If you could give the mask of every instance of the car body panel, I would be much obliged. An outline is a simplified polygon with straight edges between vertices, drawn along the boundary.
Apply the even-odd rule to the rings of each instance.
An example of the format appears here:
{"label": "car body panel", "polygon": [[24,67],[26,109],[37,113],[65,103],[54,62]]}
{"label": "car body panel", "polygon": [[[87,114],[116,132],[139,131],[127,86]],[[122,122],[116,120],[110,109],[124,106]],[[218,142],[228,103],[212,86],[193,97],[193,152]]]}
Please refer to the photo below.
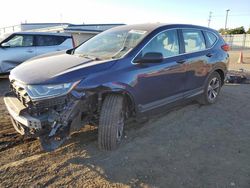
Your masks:
{"label": "car body panel", "polygon": [[[55,84],[62,83],[62,81],[66,83],[76,81],[82,79],[91,73],[95,70],[95,72],[102,71],[110,67],[116,61],[93,61],[89,59],[75,55],[70,55],[65,53],[59,53],[59,55],[55,55],[53,54],[44,58],[37,58],[31,61],[28,61],[20,65],[11,71],[11,76],[10,74],[11,79],[18,80],[24,84],[30,85],[43,84]],[[74,78],[70,75],[74,74]]]}
{"label": "car body panel", "polygon": [[32,57],[36,56],[36,52],[35,47],[17,47],[13,48],[0,48],[0,73],[4,73],[9,72],[15,67],[28,59],[32,58]]}

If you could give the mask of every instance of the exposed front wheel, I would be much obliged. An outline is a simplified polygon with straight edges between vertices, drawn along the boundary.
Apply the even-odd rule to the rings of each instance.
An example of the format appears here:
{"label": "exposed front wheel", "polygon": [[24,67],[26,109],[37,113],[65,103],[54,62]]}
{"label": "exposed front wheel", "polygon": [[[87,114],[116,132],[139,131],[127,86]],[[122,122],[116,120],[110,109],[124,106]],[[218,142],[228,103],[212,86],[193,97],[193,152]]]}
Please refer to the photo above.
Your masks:
{"label": "exposed front wheel", "polygon": [[123,131],[125,119],[125,101],[123,96],[114,94],[113,94],[106,96],[102,106],[100,115],[98,133],[98,144],[100,149],[107,150],[111,150],[116,149],[119,144],[121,141],[123,135]]}
{"label": "exposed front wheel", "polygon": [[222,83],[221,78],[218,72],[215,72],[211,74],[206,83],[203,95],[198,99],[199,103],[204,104],[211,104],[215,103],[217,99],[220,92],[221,87]]}

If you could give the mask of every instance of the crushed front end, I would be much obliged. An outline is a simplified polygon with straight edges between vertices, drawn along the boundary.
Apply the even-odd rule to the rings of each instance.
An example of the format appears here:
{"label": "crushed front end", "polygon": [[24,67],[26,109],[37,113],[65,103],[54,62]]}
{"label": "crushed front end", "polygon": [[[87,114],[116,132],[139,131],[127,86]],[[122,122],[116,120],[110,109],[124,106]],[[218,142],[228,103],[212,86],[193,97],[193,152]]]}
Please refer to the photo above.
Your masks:
{"label": "crushed front end", "polygon": [[21,84],[17,81],[11,79],[11,91],[5,95],[4,100],[6,106],[8,110],[11,117],[12,123],[17,132],[23,135],[26,135],[32,137],[39,137],[43,149],[47,151],[51,151],[57,148],[68,138],[69,134],[73,131],[78,130],[86,123],[89,111],[87,101],[82,99],[86,96],[75,97],[71,92],[61,96],[48,98],[44,98],[41,100],[32,100],[27,92],[26,87]]}

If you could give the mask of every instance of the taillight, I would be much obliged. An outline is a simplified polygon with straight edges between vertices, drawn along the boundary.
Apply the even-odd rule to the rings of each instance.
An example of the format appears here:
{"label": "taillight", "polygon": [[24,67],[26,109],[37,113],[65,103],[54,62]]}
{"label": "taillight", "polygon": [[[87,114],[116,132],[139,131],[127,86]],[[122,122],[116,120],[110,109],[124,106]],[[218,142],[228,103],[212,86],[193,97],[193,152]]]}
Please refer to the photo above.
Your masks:
{"label": "taillight", "polygon": [[230,46],[227,44],[225,44],[221,46],[222,49],[227,52],[228,51],[230,50]]}

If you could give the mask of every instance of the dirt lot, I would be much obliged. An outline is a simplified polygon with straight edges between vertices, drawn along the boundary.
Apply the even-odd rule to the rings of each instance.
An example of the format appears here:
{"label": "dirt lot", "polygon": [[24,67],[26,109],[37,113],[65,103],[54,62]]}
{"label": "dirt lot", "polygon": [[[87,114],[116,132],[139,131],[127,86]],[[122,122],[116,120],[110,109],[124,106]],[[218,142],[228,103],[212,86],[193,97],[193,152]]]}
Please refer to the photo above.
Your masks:
{"label": "dirt lot", "polygon": [[60,186],[83,187],[191,187],[209,187],[213,188],[234,187],[250,187],[250,105],[250,84],[227,85],[223,87],[220,98],[216,104],[209,106],[201,106],[195,103],[186,105],[167,113],[154,117],[144,124],[130,123],[126,130],[126,138],[118,150],[111,152],[102,152],[97,149],[97,130],[88,127],[84,130],[73,135],[71,139],[62,147],[54,152],[48,153],[41,151],[37,140],[27,140],[16,134],[12,127],[3,103],[3,93],[8,90],[8,80],[0,80],[0,187],[24,187],[31,186],[40,187],[47,186],[56,187]]}

